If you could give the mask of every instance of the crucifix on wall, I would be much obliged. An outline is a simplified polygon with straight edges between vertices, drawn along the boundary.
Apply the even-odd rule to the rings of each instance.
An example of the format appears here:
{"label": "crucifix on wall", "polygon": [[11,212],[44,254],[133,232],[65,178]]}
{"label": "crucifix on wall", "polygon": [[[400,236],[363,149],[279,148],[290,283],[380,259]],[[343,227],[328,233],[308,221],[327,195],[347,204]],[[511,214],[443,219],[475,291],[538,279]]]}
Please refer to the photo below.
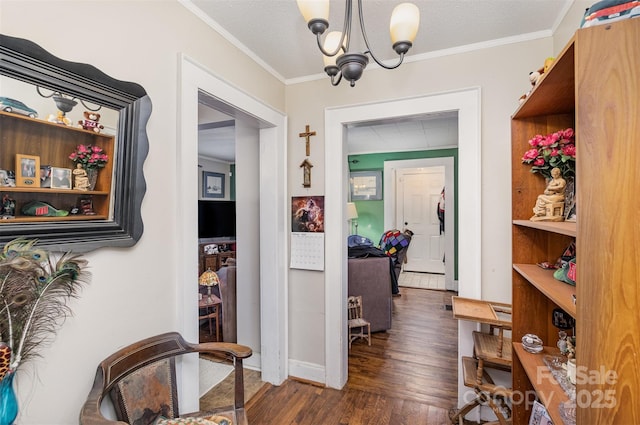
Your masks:
{"label": "crucifix on wall", "polygon": [[301,133],[299,133],[299,137],[303,137],[305,138],[306,148],[306,156],[310,156],[310,137],[316,135],[316,131],[310,131],[310,126],[306,124],[305,128],[305,132]]}

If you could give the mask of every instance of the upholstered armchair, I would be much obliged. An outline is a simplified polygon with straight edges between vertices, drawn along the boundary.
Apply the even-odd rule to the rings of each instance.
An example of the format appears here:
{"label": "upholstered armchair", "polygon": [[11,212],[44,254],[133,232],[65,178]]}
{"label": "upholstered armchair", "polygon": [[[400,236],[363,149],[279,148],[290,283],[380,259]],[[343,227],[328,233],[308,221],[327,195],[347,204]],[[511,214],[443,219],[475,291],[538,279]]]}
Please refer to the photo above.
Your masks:
{"label": "upholstered armchair", "polygon": [[[230,343],[216,343],[191,344],[184,340],[180,334],[171,332],[144,339],[121,349],[112,354],[99,364],[92,388],[80,413],[79,424],[84,425],[105,425],[110,424],[163,425],[177,423],[172,419],[181,418],[199,418],[187,423],[213,425],[248,425],[244,406],[243,359],[250,357],[253,351],[248,347]],[[180,356],[190,353],[207,353],[232,360],[234,365],[235,381],[234,404],[211,412],[196,412],[184,415],[180,413],[176,385],[176,364]],[[116,421],[105,418],[101,411],[101,404],[109,396],[115,408]]]}

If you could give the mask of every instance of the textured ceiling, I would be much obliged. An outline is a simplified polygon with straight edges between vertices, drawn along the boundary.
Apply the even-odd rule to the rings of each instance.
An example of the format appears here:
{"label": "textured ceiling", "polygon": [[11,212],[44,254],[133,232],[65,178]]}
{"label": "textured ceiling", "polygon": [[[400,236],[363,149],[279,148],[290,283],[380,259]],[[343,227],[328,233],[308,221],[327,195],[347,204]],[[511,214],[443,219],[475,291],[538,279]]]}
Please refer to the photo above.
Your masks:
{"label": "textured ceiling", "polygon": [[[493,45],[551,36],[574,0],[410,0],[419,7],[421,15],[420,27],[416,40],[404,61],[421,60],[440,55],[467,51]],[[283,82],[290,83],[324,77],[322,58],[313,35],[308,29],[299,11],[295,0],[178,0],[187,8]],[[379,152],[389,148],[391,136],[396,146],[400,138],[404,150],[426,149],[451,145],[452,136],[457,140],[457,116],[440,116],[397,122],[368,123],[348,130],[349,153]],[[397,56],[391,48],[388,27],[392,9],[402,1],[382,0],[363,0],[363,9],[370,46],[378,58],[393,63]],[[234,126],[215,126],[212,122],[232,119],[219,115],[214,118],[207,112],[202,112],[200,118],[203,129],[200,133],[201,155],[229,162],[234,161]],[[330,30],[342,30],[345,0],[330,0]],[[364,50],[356,17],[352,31],[352,50]],[[370,61],[369,68],[377,66]]]}
{"label": "textured ceiling", "polygon": [[[469,49],[481,43],[500,43],[515,39],[533,38],[550,35],[573,2],[572,0],[410,0],[420,8],[421,17],[420,28],[412,49],[408,52],[406,60],[416,60],[452,49]],[[323,73],[322,57],[317,48],[315,37],[308,29],[299,11],[295,0],[180,0],[185,6],[212,26],[228,36],[236,46],[248,53],[284,81],[303,78]],[[389,33],[389,21],[393,8],[402,1],[382,0],[363,0],[363,9],[368,38],[375,55],[384,60],[397,58],[391,47]],[[345,10],[345,0],[330,0],[330,31],[341,31]],[[353,23],[352,36],[352,49],[363,46],[356,17]]]}

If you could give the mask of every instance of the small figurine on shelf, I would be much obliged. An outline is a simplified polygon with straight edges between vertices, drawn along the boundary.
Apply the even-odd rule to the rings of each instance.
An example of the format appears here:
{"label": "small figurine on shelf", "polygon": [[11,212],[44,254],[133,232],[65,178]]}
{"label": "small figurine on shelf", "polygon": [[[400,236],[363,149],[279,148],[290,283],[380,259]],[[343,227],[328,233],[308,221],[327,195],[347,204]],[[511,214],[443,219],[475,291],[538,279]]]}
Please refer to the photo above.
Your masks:
{"label": "small figurine on shelf", "polygon": [[77,163],[76,167],[73,171],[74,179],[74,190],[87,191],[90,185],[88,176],[86,171],[83,167],[81,163]]}
{"label": "small figurine on shelf", "polygon": [[564,331],[559,331],[559,339],[557,343],[557,346],[563,356],[568,354],[567,333]]}
{"label": "small figurine on shelf", "polygon": [[71,125],[71,121],[68,117],[67,119],[65,112],[59,110],[58,109],[57,114],[58,115],[50,114],[47,119],[50,123],[51,122],[64,125],[69,126]]}
{"label": "small figurine on shelf", "polygon": [[79,126],[85,130],[93,131],[99,134],[103,128],[104,129],[103,125],[99,123],[100,118],[100,114],[95,112],[85,111],[83,120],[78,121]]}
{"label": "small figurine on shelf", "polygon": [[572,359],[575,358],[576,351],[575,348],[576,341],[575,336],[570,336],[569,338],[568,336],[566,340],[567,344],[567,354],[568,359]]}
{"label": "small figurine on shelf", "polygon": [[2,199],[2,205],[0,205],[0,215],[2,219],[8,219],[15,218],[15,211],[16,203],[14,199],[10,198],[8,194],[5,194]]}
{"label": "small figurine on shelf", "polygon": [[89,196],[83,196],[81,197],[80,197],[78,202],[80,210],[80,213],[84,215],[96,215],[95,210],[94,212],[92,198]]}
{"label": "small figurine on shelf", "polygon": [[551,170],[551,178],[543,194],[539,195],[533,210],[534,216],[531,217],[531,221],[564,221],[564,192],[566,185],[566,180],[561,175],[561,170],[556,167]]}

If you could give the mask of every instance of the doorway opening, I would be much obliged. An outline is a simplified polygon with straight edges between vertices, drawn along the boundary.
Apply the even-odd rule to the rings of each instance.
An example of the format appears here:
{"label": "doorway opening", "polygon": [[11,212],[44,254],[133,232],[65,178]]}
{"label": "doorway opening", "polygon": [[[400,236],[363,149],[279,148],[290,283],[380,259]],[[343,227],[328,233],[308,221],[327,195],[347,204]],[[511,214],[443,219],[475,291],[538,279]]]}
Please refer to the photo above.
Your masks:
{"label": "doorway opening", "polygon": [[[451,291],[458,291],[458,285],[455,273],[456,268],[455,259],[457,250],[456,243],[455,209],[456,204],[455,162],[453,156],[440,157],[395,161],[384,161],[384,197],[385,201],[384,214],[385,229],[398,228],[404,225],[398,203],[398,198],[403,198],[398,181],[399,176],[420,174],[422,170],[427,171],[442,170],[442,183],[435,184],[433,196],[420,200],[426,203],[418,206],[424,209],[420,212],[426,216],[429,221],[430,239],[422,242],[431,245],[432,261],[441,265],[444,279],[430,279],[431,282],[438,282],[435,288],[433,283],[429,283],[428,289],[445,289]],[[444,225],[441,229],[437,216],[438,201],[443,186],[446,190],[446,207],[444,211]],[[439,273],[439,271],[424,268],[424,265],[417,265],[411,270],[423,272]],[[412,247],[417,254],[424,252],[424,247],[416,248],[413,238],[407,255],[412,254]],[[439,245],[437,254],[435,250],[435,244],[443,244],[441,254]],[[407,224],[411,231],[415,231]]]}
{"label": "doorway opening", "polygon": [[[326,350],[326,385],[335,388],[343,388],[348,376],[348,353],[345,335],[346,324],[347,274],[347,246],[344,242],[349,234],[346,206],[347,202],[347,188],[345,183],[348,172],[347,154],[345,144],[346,126],[352,123],[398,117],[405,117],[447,111],[458,111],[459,157],[458,167],[465,172],[459,174],[459,229],[457,243],[459,247],[459,261],[466,266],[459,271],[459,292],[461,296],[480,297],[480,241],[481,237],[480,212],[480,88],[463,90],[400,100],[348,107],[326,109],[325,114],[325,163],[335,163],[337,159],[342,159],[342,166],[325,175],[325,208],[327,212],[326,223],[327,229],[338,229],[325,234],[327,246],[342,248],[327,251],[325,260]],[[466,355],[471,352],[472,346],[468,341],[459,339],[459,354]]]}
{"label": "doorway opening", "polygon": [[[238,223],[247,223],[246,228],[239,224],[236,237],[238,253],[237,301],[238,309],[237,338],[239,343],[250,346],[255,354],[244,363],[262,371],[262,380],[278,385],[287,378],[287,348],[286,307],[286,290],[288,286],[286,268],[287,240],[280,235],[285,235],[287,226],[286,183],[286,119],[284,115],[270,108],[218,78],[184,55],[180,62],[180,120],[176,182],[178,195],[177,220],[177,282],[193,282],[197,271],[197,248],[198,150],[198,109],[200,92],[207,93],[221,111],[235,119],[236,140],[243,139],[254,141],[237,144],[237,157],[248,155],[247,163],[236,162],[236,178],[253,178],[258,184],[252,184],[256,193],[245,191],[236,195]],[[184,284],[177,292],[177,314],[181,324],[178,329],[187,339],[198,340],[198,306],[194,292],[197,285]],[[198,364],[184,364],[182,382],[197,382]],[[182,400],[188,399],[197,410],[198,390],[186,384],[181,387]],[[252,147],[255,153],[241,152],[242,147]],[[274,249],[273,240],[279,241]],[[245,277],[240,276],[244,268]]]}

